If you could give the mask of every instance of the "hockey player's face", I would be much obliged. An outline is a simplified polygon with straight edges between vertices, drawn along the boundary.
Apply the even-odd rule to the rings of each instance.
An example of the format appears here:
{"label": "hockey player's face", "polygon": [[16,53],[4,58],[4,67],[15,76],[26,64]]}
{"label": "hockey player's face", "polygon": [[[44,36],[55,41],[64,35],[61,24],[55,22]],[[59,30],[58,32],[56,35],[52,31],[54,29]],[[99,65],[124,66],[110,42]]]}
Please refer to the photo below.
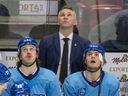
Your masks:
{"label": "hockey player's face", "polygon": [[64,28],[69,27],[74,27],[72,26],[76,25],[76,16],[75,12],[69,9],[64,9],[60,11],[58,15],[58,19],[59,25],[62,27],[66,27]]}
{"label": "hockey player's face", "polygon": [[7,83],[3,83],[5,84],[0,84],[0,95],[1,95],[3,91],[7,88]]}
{"label": "hockey player's face", "polygon": [[101,62],[100,57],[99,59],[100,53],[97,51],[88,51],[86,55],[85,64],[88,66],[86,67],[95,68],[93,69],[98,68],[99,68],[100,65],[101,67]]}
{"label": "hockey player's face", "polygon": [[26,45],[22,47],[21,48],[21,52],[20,59],[21,59],[23,64],[31,65],[35,60],[38,56],[38,54],[36,50],[36,47],[33,45]]}

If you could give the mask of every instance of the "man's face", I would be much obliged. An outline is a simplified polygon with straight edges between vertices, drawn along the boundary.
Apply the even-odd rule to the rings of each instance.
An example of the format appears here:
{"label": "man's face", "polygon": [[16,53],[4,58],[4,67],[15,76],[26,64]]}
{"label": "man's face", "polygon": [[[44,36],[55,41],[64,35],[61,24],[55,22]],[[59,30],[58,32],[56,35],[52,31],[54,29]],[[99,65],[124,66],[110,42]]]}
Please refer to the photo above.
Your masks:
{"label": "man's face", "polygon": [[21,47],[21,51],[20,60],[22,60],[22,63],[27,65],[31,65],[35,60],[38,56],[38,54],[35,46],[33,45],[23,45],[25,46]]}
{"label": "man's face", "polygon": [[86,55],[85,64],[89,67],[94,69],[99,67],[101,65],[101,61],[99,57],[100,53],[97,51],[88,51]]}
{"label": "man's face", "polygon": [[76,16],[75,12],[69,9],[64,9],[60,11],[58,15],[58,20],[60,27],[74,27],[72,26],[76,25],[77,20],[76,22]]}

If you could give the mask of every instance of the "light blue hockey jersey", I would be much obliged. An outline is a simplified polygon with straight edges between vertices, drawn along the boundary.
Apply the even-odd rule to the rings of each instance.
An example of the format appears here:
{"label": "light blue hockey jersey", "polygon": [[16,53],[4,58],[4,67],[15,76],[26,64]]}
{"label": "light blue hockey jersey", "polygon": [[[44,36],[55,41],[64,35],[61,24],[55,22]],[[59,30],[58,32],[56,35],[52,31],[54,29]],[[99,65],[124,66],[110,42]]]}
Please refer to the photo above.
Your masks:
{"label": "light blue hockey jersey", "polygon": [[15,83],[14,82],[21,80],[26,81],[28,84],[30,88],[31,92],[31,96],[61,96],[61,90],[59,84],[59,80],[58,80],[56,75],[51,71],[44,68],[38,68],[38,69],[34,75],[30,77],[27,77],[18,70],[20,69],[14,68],[16,69],[11,69],[10,71],[12,75],[11,79],[9,83],[9,85],[7,89],[2,96],[10,96],[9,93],[10,95],[10,90],[11,86]]}
{"label": "light blue hockey jersey", "polygon": [[[63,87],[65,96],[98,96],[98,92],[100,89],[100,96],[119,96],[119,85],[120,85],[119,81],[116,76],[112,74],[105,71],[102,71],[102,73],[101,80],[102,80],[100,84],[100,81],[97,82],[96,86],[94,86],[87,80],[83,74],[83,72],[77,72],[68,76],[65,80]],[[101,88],[99,88],[99,85],[101,84]]]}

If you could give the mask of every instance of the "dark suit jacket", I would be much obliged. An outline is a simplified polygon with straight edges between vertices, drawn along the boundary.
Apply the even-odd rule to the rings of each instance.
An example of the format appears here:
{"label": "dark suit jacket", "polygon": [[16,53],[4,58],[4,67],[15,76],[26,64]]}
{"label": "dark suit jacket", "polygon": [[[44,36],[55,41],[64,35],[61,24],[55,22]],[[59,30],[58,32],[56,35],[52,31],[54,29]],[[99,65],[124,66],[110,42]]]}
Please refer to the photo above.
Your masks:
{"label": "dark suit jacket", "polygon": [[[39,53],[39,58],[41,62],[41,67],[44,67],[49,69],[55,72],[56,73],[57,73],[58,65],[59,65],[60,55],[60,46],[59,33],[54,33],[54,34],[46,36],[40,41],[39,50],[40,50]],[[70,64],[71,73],[73,73],[79,71],[84,70],[83,61],[82,62],[83,57],[83,53],[85,46],[89,44],[90,42],[91,41],[85,40],[85,39],[81,37],[76,34],[73,34],[73,38],[71,50],[70,61],[71,66]]]}

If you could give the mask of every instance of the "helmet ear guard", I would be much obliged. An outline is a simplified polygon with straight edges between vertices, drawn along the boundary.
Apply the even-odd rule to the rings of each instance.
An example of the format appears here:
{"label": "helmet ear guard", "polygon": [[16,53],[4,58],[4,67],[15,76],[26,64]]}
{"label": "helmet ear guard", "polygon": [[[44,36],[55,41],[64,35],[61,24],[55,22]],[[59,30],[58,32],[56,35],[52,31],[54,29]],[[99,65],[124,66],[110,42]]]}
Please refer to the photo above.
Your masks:
{"label": "helmet ear guard", "polygon": [[0,63],[0,84],[1,84],[5,83],[9,81],[11,77],[11,73],[10,72],[6,66],[4,64]]}
{"label": "helmet ear guard", "polygon": [[99,54],[99,58],[101,62],[101,65],[104,65],[106,62],[105,56],[104,58],[100,52]]}

